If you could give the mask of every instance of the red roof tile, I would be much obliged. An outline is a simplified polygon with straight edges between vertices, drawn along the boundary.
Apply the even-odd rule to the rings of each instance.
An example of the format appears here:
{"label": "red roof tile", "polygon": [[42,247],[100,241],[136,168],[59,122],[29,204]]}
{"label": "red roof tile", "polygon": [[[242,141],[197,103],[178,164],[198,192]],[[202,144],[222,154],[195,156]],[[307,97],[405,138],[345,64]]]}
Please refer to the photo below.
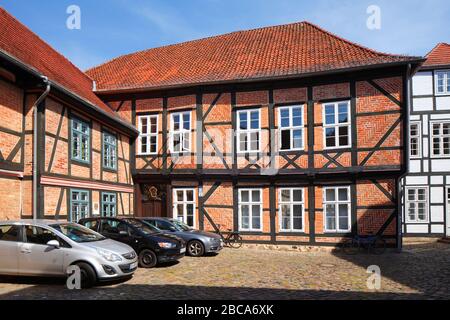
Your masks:
{"label": "red roof tile", "polygon": [[147,50],[122,56],[87,71],[87,74],[97,82],[97,89],[108,91],[138,88],[156,88],[244,80],[253,80],[291,76],[388,63],[411,61],[419,58],[381,53],[353,43],[328,32],[308,22],[290,24],[236,32]]}
{"label": "red roof tile", "polygon": [[427,59],[425,63],[424,62],[423,67],[427,67],[445,65],[450,65],[450,44],[446,43],[438,43],[426,57]]}
{"label": "red roof tile", "polygon": [[0,7],[0,50],[32,68],[39,73],[48,77],[49,80],[63,87],[71,92],[105,111],[112,116],[117,117],[115,113],[93,93],[93,81],[89,77],[30,30],[8,13],[7,11]]}

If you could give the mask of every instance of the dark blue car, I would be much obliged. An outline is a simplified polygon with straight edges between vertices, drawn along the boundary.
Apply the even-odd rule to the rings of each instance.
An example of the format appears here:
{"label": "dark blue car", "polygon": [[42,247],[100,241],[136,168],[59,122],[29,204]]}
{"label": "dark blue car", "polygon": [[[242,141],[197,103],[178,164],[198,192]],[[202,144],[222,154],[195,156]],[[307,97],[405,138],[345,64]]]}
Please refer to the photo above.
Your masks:
{"label": "dark blue car", "polygon": [[167,218],[155,217],[150,218],[140,218],[144,221],[166,233],[175,235],[186,241],[187,254],[196,257],[202,256],[206,253],[218,253],[223,247],[223,242],[221,236],[217,234],[193,229],[179,220]]}

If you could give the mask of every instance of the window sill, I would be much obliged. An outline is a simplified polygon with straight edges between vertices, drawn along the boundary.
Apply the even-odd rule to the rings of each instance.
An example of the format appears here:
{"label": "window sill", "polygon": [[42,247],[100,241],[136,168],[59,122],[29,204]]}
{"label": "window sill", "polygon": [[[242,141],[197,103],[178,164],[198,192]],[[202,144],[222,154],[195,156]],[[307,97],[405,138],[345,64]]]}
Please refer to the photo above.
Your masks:
{"label": "window sill", "polygon": [[91,168],[91,163],[89,160],[88,162],[76,159],[71,158],[71,163],[82,166]]}

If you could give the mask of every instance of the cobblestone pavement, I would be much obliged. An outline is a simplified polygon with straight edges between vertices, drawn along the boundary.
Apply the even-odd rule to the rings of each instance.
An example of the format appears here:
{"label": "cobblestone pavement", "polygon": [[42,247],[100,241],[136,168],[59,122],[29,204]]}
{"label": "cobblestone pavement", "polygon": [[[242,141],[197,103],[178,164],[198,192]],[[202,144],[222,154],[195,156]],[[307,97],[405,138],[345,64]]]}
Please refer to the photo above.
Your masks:
{"label": "cobblestone pavement", "polygon": [[[402,253],[387,253],[381,256],[363,254],[352,256],[336,253],[316,252],[308,253],[254,249],[224,249],[219,255],[200,258],[185,257],[179,263],[148,270],[139,269],[130,281],[105,285],[87,290],[72,291],[65,288],[65,280],[18,278],[0,278],[0,299],[186,299],[374,299],[450,299],[450,245],[436,244],[429,245],[408,245]],[[368,276],[365,269],[370,265],[379,265],[382,273],[381,289],[376,291],[368,290],[366,283]]]}

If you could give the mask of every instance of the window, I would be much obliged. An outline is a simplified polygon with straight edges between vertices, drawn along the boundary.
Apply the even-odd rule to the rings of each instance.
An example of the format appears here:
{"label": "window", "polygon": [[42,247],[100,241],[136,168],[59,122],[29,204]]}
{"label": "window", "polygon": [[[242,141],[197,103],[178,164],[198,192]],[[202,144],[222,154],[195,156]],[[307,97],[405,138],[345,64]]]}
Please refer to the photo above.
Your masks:
{"label": "window", "polygon": [[190,152],[191,148],[190,136],[191,136],[191,112],[185,112],[183,113],[176,113],[172,114],[171,129],[171,153],[177,153]]}
{"label": "window", "polygon": [[117,140],[115,135],[105,132],[103,134],[103,167],[108,169],[115,170],[117,169]]}
{"label": "window", "polygon": [[195,219],[194,215],[195,207],[195,189],[174,189],[173,194],[173,217],[187,224],[188,226],[193,227],[195,226]]}
{"label": "window", "polygon": [[280,146],[280,150],[300,150],[304,148],[303,129],[304,124],[303,117],[303,106],[292,106],[288,107],[279,107],[279,124]]}
{"label": "window", "polygon": [[76,190],[71,190],[71,204],[70,217],[70,221],[77,222],[81,219],[89,216],[89,207],[90,203],[89,198],[89,193],[88,191]]}
{"label": "window", "polygon": [[260,123],[260,110],[259,109],[255,110],[243,110],[237,112],[237,139],[238,137],[237,148],[239,153],[252,152],[258,152],[260,149],[260,130],[261,132]]}
{"label": "window", "polygon": [[239,189],[239,229],[245,231],[262,231],[262,210],[263,205],[262,198],[262,189]]}
{"label": "window", "polygon": [[47,245],[48,242],[52,240],[57,240],[62,247],[69,247],[69,245],[54,233],[51,231],[41,227],[40,227],[28,225],[25,226],[26,242],[28,243],[40,245]]}
{"label": "window", "polygon": [[435,77],[436,75],[436,93],[439,94],[446,94],[450,93],[450,70],[446,70],[444,71],[437,71]]}
{"label": "window", "polygon": [[351,143],[350,140],[350,127],[351,129],[350,120],[350,104],[347,100],[346,102],[329,103],[323,104],[324,124],[324,130],[325,148],[334,148],[349,147]]}
{"label": "window", "polygon": [[83,162],[88,163],[90,162],[90,129],[89,125],[85,122],[75,118],[74,117],[71,121],[71,159],[74,160]]}
{"label": "window", "polygon": [[427,214],[428,206],[428,202],[427,198],[428,188],[407,188],[406,193],[407,193],[406,212],[406,222],[428,222],[428,212]]}
{"label": "window", "polygon": [[431,123],[432,127],[432,155],[437,157],[450,156],[450,122],[435,122]]}
{"label": "window", "polygon": [[420,157],[421,153],[421,141],[420,134],[421,136],[420,129],[420,122],[412,122],[410,126],[410,156],[413,157]]}
{"label": "window", "polygon": [[102,195],[102,210],[101,215],[105,217],[115,217],[117,212],[116,209],[116,201],[117,203],[116,194],[114,193],[109,193],[103,192]]}
{"label": "window", "polygon": [[351,230],[350,207],[351,202],[350,199],[350,187],[328,187],[324,189],[324,205],[325,227],[325,232],[347,232]]}
{"label": "window", "polygon": [[100,233],[105,234],[109,234],[116,235],[120,233],[121,232],[126,232],[127,234],[131,234],[129,226],[124,222],[119,220],[110,220],[102,219],[101,223],[100,232]]}
{"label": "window", "polygon": [[1,225],[0,228],[0,241],[17,242],[18,240],[20,227],[13,225]]}
{"label": "window", "polygon": [[279,197],[280,197],[279,202],[280,229],[282,231],[303,231],[304,201],[304,192],[302,188],[284,188],[280,190]]}
{"label": "window", "polygon": [[142,155],[149,154],[156,154],[158,151],[158,115],[149,115],[145,116],[138,116],[138,126],[140,134],[138,141],[138,153]]}

